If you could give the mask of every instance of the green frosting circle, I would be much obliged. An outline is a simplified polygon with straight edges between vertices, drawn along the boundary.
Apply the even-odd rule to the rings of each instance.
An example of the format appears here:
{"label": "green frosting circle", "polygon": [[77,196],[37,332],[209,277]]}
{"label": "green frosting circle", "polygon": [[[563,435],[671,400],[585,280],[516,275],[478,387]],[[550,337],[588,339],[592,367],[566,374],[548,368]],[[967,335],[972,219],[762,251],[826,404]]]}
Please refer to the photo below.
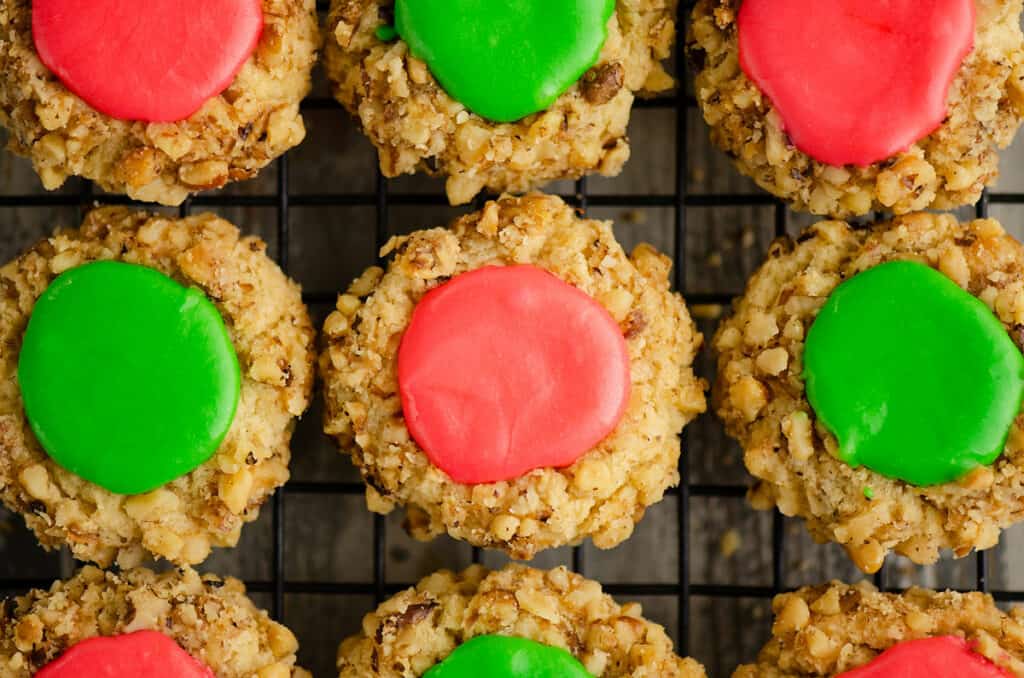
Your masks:
{"label": "green frosting circle", "polygon": [[496,122],[512,122],[546,109],[596,63],[607,38],[607,24],[616,6],[613,0],[398,0],[395,4],[395,28],[415,56],[427,63],[433,74],[450,96],[478,115]]}
{"label": "green frosting circle", "polygon": [[424,674],[424,678],[479,678],[483,676],[490,678],[593,678],[580,662],[567,651],[522,638],[490,635],[476,637],[458,646],[452,654]]}
{"label": "green frosting circle", "polygon": [[808,332],[804,355],[807,395],[816,415],[839,440],[839,457],[852,466],[862,465],[885,476],[923,487],[956,481],[975,468],[993,463],[1002,451],[1024,396],[1024,358],[999,320],[985,304],[930,267],[914,262],[888,262],[857,275],[835,289]]}
{"label": "green frosting circle", "polygon": [[18,364],[18,378],[27,418],[38,440],[52,459],[67,470],[116,494],[136,494],[150,491],[195,469],[214,454],[232,423],[239,399],[241,378],[237,357],[220,313],[200,290],[186,288],[154,269],[118,262],[96,262],[66,271],[55,279],[36,302],[25,333]]}

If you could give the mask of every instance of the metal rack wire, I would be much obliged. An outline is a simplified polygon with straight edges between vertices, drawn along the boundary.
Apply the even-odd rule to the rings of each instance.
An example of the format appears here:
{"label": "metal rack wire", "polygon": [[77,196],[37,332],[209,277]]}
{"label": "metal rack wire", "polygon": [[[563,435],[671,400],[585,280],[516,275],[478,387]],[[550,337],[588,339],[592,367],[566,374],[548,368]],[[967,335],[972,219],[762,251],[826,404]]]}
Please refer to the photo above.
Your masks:
{"label": "metal rack wire", "polygon": [[[693,483],[684,456],[680,464],[681,486],[669,493],[676,498],[680,555],[675,582],[606,583],[605,589],[613,595],[673,598],[678,606],[678,626],[674,634],[680,654],[688,654],[693,598],[700,597],[766,599],[788,588],[784,570],[786,542],[784,520],[776,513],[771,525],[771,584],[759,585],[696,583],[691,575],[690,534],[691,499],[696,498],[743,498],[747,488],[742,485]],[[775,235],[785,234],[791,216],[785,205],[764,193],[694,193],[688,190],[688,112],[696,103],[682,88],[675,96],[637,103],[638,107],[670,110],[676,113],[675,187],[669,194],[590,194],[586,180],[577,181],[573,194],[562,196],[582,210],[594,207],[640,208],[668,208],[674,211],[675,288],[685,291],[687,253],[688,208],[765,207],[772,209]],[[365,489],[360,482],[289,482],[272,500],[271,578],[247,583],[251,591],[270,594],[272,614],[285,622],[285,594],[312,594],[330,596],[372,596],[378,601],[410,584],[389,582],[386,570],[387,523],[382,516],[373,516],[372,578],[362,582],[298,581],[287,578],[284,555],[290,538],[285,527],[285,507],[291,498],[302,495],[361,495]],[[447,204],[443,195],[395,192],[391,182],[378,175],[374,192],[296,193],[290,179],[288,155],[278,160],[276,191],[263,195],[216,194],[196,196],[180,208],[183,217],[198,208],[261,207],[276,211],[276,254],[281,267],[288,272],[291,213],[295,208],[357,206],[375,209],[374,234],[378,250],[388,237],[389,211],[393,206],[433,206]],[[78,193],[15,195],[0,196],[0,207],[78,207],[83,211],[95,202],[120,204],[131,202],[116,196],[95,196],[88,184]],[[975,209],[978,218],[987,216],[990,204],[1024,204],[1024,193],[987,193]],[[48,584],[48,579],[0,579],[0,591],[15,591]],[[686,294],[689,304],[729,304],[729,293]],[[989,591],[986,555],[980,552],[976,557],[976,589]],[[312,98],[302,105],[305,110],[336,109],[338,105],[328,98]],[[588,574],[584,549],[574,548],[571,565],[581,573]],[[1023,590],[991,590],[998,600],[1024,600]],[[307,303],[332,303],[333,296],[314,293],[306,296]],[[874,577],[878,586],[888,588],[888,572],[886,566]],[[483,552],[474,548],[470,559],[479,563]],[[693,2],[685,2],[679,11],[687,13]],[[681,19],[679,45],[683,44]]]}

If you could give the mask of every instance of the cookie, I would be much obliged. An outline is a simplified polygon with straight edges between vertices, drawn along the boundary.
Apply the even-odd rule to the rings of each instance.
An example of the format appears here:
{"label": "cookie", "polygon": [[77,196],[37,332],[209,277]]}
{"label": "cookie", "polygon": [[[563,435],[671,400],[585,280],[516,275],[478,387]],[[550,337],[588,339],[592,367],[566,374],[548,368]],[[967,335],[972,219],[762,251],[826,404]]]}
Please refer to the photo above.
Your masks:
{"label": "cookie", "polygon": [[298,644],[293,633],[257,608],[246,595],[244,584],[236,579],[199,574],[188,568],[157,574],[144,568],[110,573],[88,565],[69,580],[55,582],[48,591],[36,589],[23,596],[0,601],[0,672],[9,678],[45,677],[58,678],[86,675],[134,675],[236,678],[310,678],[310,673],[295,666]]}
{"label": "cookie", "polygon": [[30,158],[46,189],[57,189],[71,176],[87,177],[109,192],[123,193],[136,200],[177,206],[193,193],[253,177],[271,161],[302,141],[305,131],[298,105],[310,89],[319,36],[314,0],[276,0],[156,2],[141,5],[123,0],[105,0],[84,7],[72,0],[14,0],[0,8],[0,121],[9,131],[9,150]]}
{"label": "cookie", "polygon": [[[913,676],[957,675],[973,678],[992,678],[1024,674],[1024,629],[1021,609],[1002,612],[989,595],[978,593],[937,592],[915,587],[902,594],[882,593],[865,581],[853,586],[834,582],[776,596],[772,605],[775,616],[771,638],[759,654],[757,663],[738,667],[732,678],[806,678],[839,676],[865,678],[889,675]],[[931,663],[942,660],[941,670]]]}
{"label": "cookie", "polygon": [[925,209],[949,209],[974,203],[998,175],[998,150],[1011,144],[1024,112],[1024,37],[1020,29],[1021,0],[941,0],[926,7],[909,0],[868,7],[853,1],[834,2],[824,9],[810,0],[700,0],[694,8],[686,49],[696,72],[695,93],[714,142],[732,158],[739,171],[796,209],[841,218],[881,211],[903,214]]}
{"label": "cookie", "polygon": [[[557,676],[703,678],[705,671],[695,660],[674,655],[672,642],[662,627],[643,619],[639,603],[620,605],[602,591],[600,584],[560,567],[547,572],[511,564],[498,572],[475,566],[457,574],[445,570],[424,578],[414,587],[399,593],[363,619],[363,632],[344,641],[337,652],[340,678],[366,677],[401,678],[472,675],[553,677]],[[506,648],[528,646],[529,671],[514,672],[507,659]],[[463,655],[476,661],[475,674],[462,660]],[[551,656],[562,660],[544,667],[544,661]]]}
{"label": "cookie", "polygon": [[404,505],[409,533],[423,541],[444,533],[479,546],[499,548],[522,560],[543,549],[577,543],[590,536],[598,547],[611,548],[627,538],[646,509],[678,481],[679,431],[705,408],[704,385],[690,367],[702,340],[680,296],[669,290],[670,259],[643,244],[628,257],[615,240],[609,223],[581,219],[558,198],[536,194],[490,202],[481,211],[458,219],[448,228],[435,228],[392,239],[381,252],[392,257],[387,271],[371,267],[341,296],[324,326],[325,348],[319,359],[326,404],[324,426],[363,473],[369,509],[384,514]]}
{"label": "cookie", "polygon": [[294,423],[310,403],[314,366],[313,329],[299,289],[265,253],[266,245],[256,237],[243,237],[232,224],[209,214],[176,220],[115,207],[92,211],[78,230],[60,230],[0,269],[0,332],[5,350],[0,359],[0,498],[11,511],[19,512],[45,548],[68,546],[78,559],[133,568],[148,554],[180,564],[200,563],[214,546],[234,546],[244,523],[256,520],[261,504],[288,478],[289,442]]}
{"label": "cookie", "polygon": [[841,543],[861,570],[876,572],[890,550],[921,564],[936,562],[941,549],[951,549],[956,557],[997,544],[1001,529],[1020,519],[1020,470],[1024,462],[1024,419],[1020,415],[1024,376],[1024,359],[1021,355],[1024,303],[1023,248],[992,219],[958,223],[952,216],[918,213],[860,229],[838,221],[819,222],[796,240],[778,239],[712,342],[719,355],[714,404],[729,433],[742,443],[745,465],[757,481],[749,496],[753,506],[803,518],[816,541]]}
{"label": "cookie", "polygon": [[469,203],[481,190],[523,192],[557,179],[579,178],[589,173],[616,176],[630,155],[626,132],[634,97],[670,90],[675,84],[662,65],[674,44],[676,3],[648,0],[626,3],[592,0],[584,2],[523,2],[507,6],[449,0],[440,5],[419,0],[333,0],[326,25],[325,63],[337,99],[354,115],[379,152],[381,170],[389,178],[418,171],[445,177],[448,197],[452,204]]}

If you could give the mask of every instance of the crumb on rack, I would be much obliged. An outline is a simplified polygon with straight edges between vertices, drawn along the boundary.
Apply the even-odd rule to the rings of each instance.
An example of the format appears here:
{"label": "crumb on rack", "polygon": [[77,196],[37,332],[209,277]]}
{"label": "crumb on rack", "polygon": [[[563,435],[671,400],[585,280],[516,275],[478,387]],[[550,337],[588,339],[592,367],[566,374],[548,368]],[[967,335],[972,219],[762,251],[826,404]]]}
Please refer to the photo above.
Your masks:
{"label": "crumb on rack", "polygon": [[742,544],[742,540],[738,531],[734,528],[730,528],[722,535],[719,546],[722,556],[728,559],[732,557],[738,551]]}

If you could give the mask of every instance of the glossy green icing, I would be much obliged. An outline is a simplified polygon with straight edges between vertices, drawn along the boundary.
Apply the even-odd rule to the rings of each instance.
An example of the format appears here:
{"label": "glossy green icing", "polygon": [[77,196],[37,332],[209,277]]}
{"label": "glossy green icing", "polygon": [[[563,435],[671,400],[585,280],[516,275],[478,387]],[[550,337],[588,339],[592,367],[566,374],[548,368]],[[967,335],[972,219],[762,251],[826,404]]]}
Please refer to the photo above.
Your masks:
{"label": "glossy green icing", "polygon": [[916,262],[890,262],[858,274],[835,289],[810,329],[804,352],[807,397],[818,416],[839,441],[839,456],[852,466],[861,466],[920,487],[952,482],[979,466],[992,464],[1000,454],[1024,396],[1024,357],[990,309],[939,272]]}
{"label": "glossy green icing", "polygon": [[427,63],[433,74],[450,96],[478,115],[496,122],[511,122],[546,109],[596,63],[607,37],[607,24],[616,5],[613,0],[398,0],[395,5],[395,28],[415,56]]}
{"label": "glossy green icing", "polygon": [[567,651],[522,638],[488,635],[476,637],[462,644],[443,661],[426,672],[423,678],[479,678],[483,676],[490,678],[592,678],[591,674]]}
{"label": "glossy green icing", "polygon": [[55,279],[37,301],[29,321],[19,359],[18,378],[28,420],[41,445],[58,464],[85,479],[120,495],[148,492],[195,469],[215,452],[233,421],[240,393],[239,363],[221,314],[199,290],[186,288],[154,269],[118,262],[96,262],[66,271]]}

